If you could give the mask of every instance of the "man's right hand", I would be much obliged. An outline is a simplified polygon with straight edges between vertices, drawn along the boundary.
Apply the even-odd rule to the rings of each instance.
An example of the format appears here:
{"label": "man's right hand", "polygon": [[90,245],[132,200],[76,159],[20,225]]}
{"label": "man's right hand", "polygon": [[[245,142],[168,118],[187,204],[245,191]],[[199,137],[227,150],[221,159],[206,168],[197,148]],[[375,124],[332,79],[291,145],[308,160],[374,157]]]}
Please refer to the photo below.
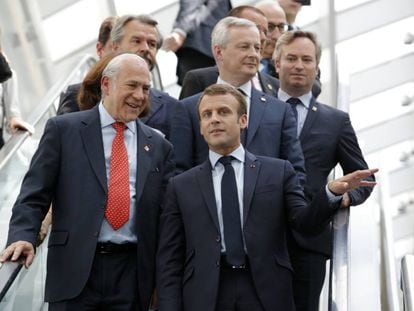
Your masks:
{"label": "man's right hand", "polygon": [[0,262],[2,263],[9,260],[14,261],[20,260],[18,259],[20,258],[24,258],[24,265],[27,269],[32,263],[34,258],[35,253],[34,248],[32,244],[26,241],[18,241],[9,245],[1,254],[0,258]]}

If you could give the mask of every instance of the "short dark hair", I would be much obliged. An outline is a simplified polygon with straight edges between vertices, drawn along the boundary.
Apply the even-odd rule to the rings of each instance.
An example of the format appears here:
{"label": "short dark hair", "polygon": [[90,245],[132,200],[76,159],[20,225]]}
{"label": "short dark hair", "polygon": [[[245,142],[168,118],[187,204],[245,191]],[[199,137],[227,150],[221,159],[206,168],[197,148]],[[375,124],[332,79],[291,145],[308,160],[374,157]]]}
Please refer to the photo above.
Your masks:
{"label": "short dark hair", "polygon": [[117,19],[117,17],[115,16],[110,16],[106,18],[105,18],[101,24],[100,29],[99,27],[98,42],[100,42],[104,47],[106,44],[110,39],[110,35],[112,28],[115,23]]}
{"label": "short dark hair", "polygon": [[199,107],[202,100],[207,94],[207,96],[224,95],[229,94],[233,96],[237,101],[239,104],[238,113],[239,117],[245,114],[247,114],[247,104],[245,99],[241,92],[236,89],[235,87],[225,84],[214,84],[209,86],[204,90],[199,99],[197,105],[198,116],[200,120],[200,118]]}

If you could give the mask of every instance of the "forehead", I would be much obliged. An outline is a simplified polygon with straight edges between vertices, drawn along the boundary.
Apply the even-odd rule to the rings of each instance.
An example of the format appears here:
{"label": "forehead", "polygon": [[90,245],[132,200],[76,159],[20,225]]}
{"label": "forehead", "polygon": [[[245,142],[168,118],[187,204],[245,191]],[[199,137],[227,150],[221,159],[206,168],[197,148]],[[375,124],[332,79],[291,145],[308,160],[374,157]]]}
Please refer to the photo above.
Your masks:
{"label": "forehead", "polygon": [[154,36],[156,40],[158,34],[155,26],[149,25],[136,20],[131,20],[125,25],[123,29],[125,37],[126,36],[130,36],[138,34],[136,33],[145,34],[149,36]]}
{"label": "forehead", "polygon": [[296,38],[290,43],[284,46],[283,46],[282,50],[285,54],[289,54],[308,55],[315,56],[316,54],[316,50],[315,46],[312,41],[308,38],[304,37],[299,37],[301,38]]}
{"label": "forehead", "polygon": [[237,110],[239,106],[239,102],[237,100],[233,95],[229,94],[219,94],[215,95],[205,95],[202,99],[199,106],[199,111],[210,110],[219,109],[223,107],[228,107],[233,110]]}
{"label": "forehead", "polygon": [[240,17],[251,21],[257,25],[261,27],[263,27],[267,29],[267,21],[266,17],[252,10],[246,9],[241,12]]}
{"label": "forehead", "polygon": [[125,80],[134,80],[142,82],[140,83],[149,84],[150,82],[150,75],[149,71],[148,66],[145,62],[142,62],[136,59],[129,59],[124,61],[121,65],[119,69],[118,79],[122,81]]}
{"label": "forehead", "polygon": [[266,15],[268,22],[272,22],[276,24],[281,23],[286,23],[286,18],[284,12],[281,11],[283,10],[279,10],[274,8],[268,11],[270,12],[267,14]]}
{"label": "forehead", "polygon": [[260,36],[257,28],[251,27],[231,27],[229,30],[229,34],[228,39],[229,43],[232,43],[237,44],[243,42],[249,42],[260,43]]}

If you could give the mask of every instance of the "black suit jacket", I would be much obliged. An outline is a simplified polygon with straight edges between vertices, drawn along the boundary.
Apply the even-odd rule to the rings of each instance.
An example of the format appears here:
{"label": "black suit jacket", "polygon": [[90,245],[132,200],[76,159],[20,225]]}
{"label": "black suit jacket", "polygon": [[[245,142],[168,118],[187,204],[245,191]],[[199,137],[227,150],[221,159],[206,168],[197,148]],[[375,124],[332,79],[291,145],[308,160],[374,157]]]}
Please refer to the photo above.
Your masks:
{"label": "black suit jacket", "polygon": [[[166,93],[151,87],[149,96],[150,106],[149,114],[141,119],[145,124],[162,132],[168,140],[170,136],[171,122],[172,111],[178,102],[177,100]],[[78,107],[77,97],[80,91],[81,83],[77,84],[69,85],[66,92],[61,95],[57,114],[59,115],[77,111],[79,111],[79,105]]]}
{"label": "black suit jacket", "polygon": [[[32,159],[30,167],[23,181],[20,193],[13,208],[9,227],[8,244],[21,240],[27,241],[35,245],[41,223],[53,202],[53,225],[49,240],[45,300],[49,302],[54,302],[70,299],[79,295],[89,277],[94,257],[99,233],[104,216],[108,192],[102,134],[98,106],[90,110],[68,114],[49,119],[37,150]],[[137,277],[141,309],[147,311],[155,282],[155,257],[158,238],[159,215],[165,187],[174,167],[172,160],[172,146],[155,131],[137,120],[137,165],[136,188],[136,232],[138,237],[137,258]]]}
{"label": "black suit jacket", "polygon": [[[305,179],[305,172],[303,155],[297,135],[297,130],[296,121],[290,105],[264,93],[252,88],[250,109],[247,133],[242,141],[246,149],[256,154],[288,160],[290,161],[300,176],[300,180],[304,185]],[[197,107],[197,103],[201,93],[185,99],[178,104],[174,113],[170,140],[174,146],[174,155],[177,166],[177,172],[181,172],[204,162],[208,156],[208,148],[207,144],[200,133],[200,128]]]}
{"label": "black suit jacket", "polygon": [[[292,270],[286,244],[287,227],[292,227],[302,231],[317,230],[328,222],[336,209],[328,205],[324,189],[315,197],[311,207],[307,207],[306,201],[294,170],[288,161],[265,157],[255,156],[246,151],[244,170],[243,209],[243,234],[250,266],[250,272],[260,301],[266,311],[283,310],[294,310],[292,287]],[[209,160],[202,164],[171,179],[167,191],[165,203],[161,218],[161,229],[159,249],[157,257],[157,279],[158,299],[160,310],[167,311],[195,310],[200,311],[214,311],[218,291],[220,274],[221,238],[213,185],[211,164]]]}
{"label": "black suit jacket", "polygon": [[[188,71],[184,79],[179,98],[180,100],[191,96],[204,91],[205,88],[211,85],[216,83],[219,75],[219,72],[217,66],[210,67],[197,69]],[[258,72],[259,81],[264,92],[270,95],[277,96],[277,90],[279,87],[279,81],[269,75]]]}
{"label": "black suit jacket", "polygon": [[[311,102],[305,122],[299,138],[300,140],[305,160],[306,174],[305,194],[310,201],[322,186],[326,183],[328,176],[333,168],[339,163],[343,171],[344,175],[352,172],[356,170],[367,169],[368,165],[364,159],[348,114],[338,109],[319,103],[313,98]],[[303,248],[330,256],[331,252],[331,235],[330,228],[328,225],[323,232],[317,235],[312,236],[299,234],[294,232],[295,241]],[[372,187],[360,187],[353,190],[349,193],[352,205],[357,205],[362,203],[368,198],[372,191]],[[374,180],[374,177],[369,177],[368,180]]]}

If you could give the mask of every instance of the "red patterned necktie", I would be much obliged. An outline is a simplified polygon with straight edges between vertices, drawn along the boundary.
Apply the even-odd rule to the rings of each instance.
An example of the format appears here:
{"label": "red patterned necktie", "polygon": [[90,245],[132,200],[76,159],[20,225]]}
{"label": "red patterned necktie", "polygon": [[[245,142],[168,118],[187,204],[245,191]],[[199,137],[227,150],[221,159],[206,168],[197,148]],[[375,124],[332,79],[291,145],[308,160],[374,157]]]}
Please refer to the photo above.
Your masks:
{"label": "red patterned necktie", "polygon": [[117,230],[127,222],[129,218],[130,201],[129,180],[129,171],[128,156],[124,141],[124,131],[126,127],[124,123],[116,122],[112,124],[116,131],[116,135],[113,141],[112,146],[110,166],[110,172],[107,207],[105,212],[105,216],[114,230]]}

